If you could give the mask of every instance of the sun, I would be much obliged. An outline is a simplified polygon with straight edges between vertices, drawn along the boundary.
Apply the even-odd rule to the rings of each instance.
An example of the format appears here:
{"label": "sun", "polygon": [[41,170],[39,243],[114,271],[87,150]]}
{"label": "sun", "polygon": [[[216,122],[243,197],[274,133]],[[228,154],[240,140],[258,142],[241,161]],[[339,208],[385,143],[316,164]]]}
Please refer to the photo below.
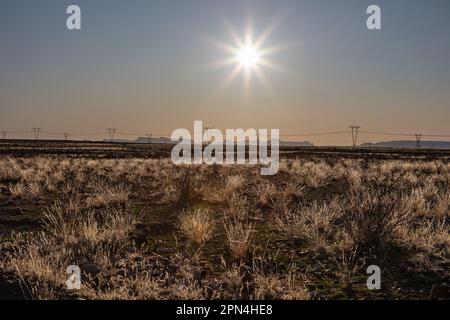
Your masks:
{"label": "sun", "polygon": [[261,55],[257,48],[251,45],[249,45],[243,47],[239,49],[237,57],[237,59],[240,65],[246,68],[251,68],[257,66]]}
{"label": "sun", "polygon": [[270,24],[257,38],[253,32],[253,28],[249,26],[242,36],[235,32],[231,25],[227,23],[227,28],[234,42],[230,44],[222,42],[212,41],[214,45],[230,55],[229,57],[213,63],[213,67],[221,67],[233,66],[226,78],[221,91],[234,81],[239,75],[243,75],[245,90],[250,87],[251,78],[255,75],[268,91],[271,91],[267,82],[263,69],[269,69],[283,71],[283,69],[272,61],[271,55],[281,50],[282,46],[268,46],[267,41],[277,26],[276,20],[275,23]]}

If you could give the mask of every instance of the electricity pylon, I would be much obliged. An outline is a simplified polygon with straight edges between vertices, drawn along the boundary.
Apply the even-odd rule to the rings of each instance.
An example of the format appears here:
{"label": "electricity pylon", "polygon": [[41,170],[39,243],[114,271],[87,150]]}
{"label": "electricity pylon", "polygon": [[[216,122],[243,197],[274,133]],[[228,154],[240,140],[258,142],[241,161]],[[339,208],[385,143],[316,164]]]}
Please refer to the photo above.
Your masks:
{"label": "electricity pylon", "polygon": [[8,131],[1,131],[1,133],[4,141],[5,139],[6,141],[7,132]]}
{"label": "electricity pylon", "polygon": [[67,141],[69,137],[69,133],[63,133],[64,136],[66,141]]}
{"label": "electricity pylon", "polygon": [[357,142],[359,129],[362,127],[358,126],[355,126],[353,125],[348,127],[352,130],[352,135],[353,149],[356,149]]}
{"label": "electricity pylon", "polygon": [[107,130],[110,141],[111,143],[114,139],[114,137],[118,129],[116,128],[107,128]]}
{"label": "electricity pylon", "polygon": [[416,140],[416,148],[419,149],[421,148],[421,144],[422,134],[415,134]]}
{"label": "electricity pylon", "polygon": [[43,128],[39,128],[36,127],[32,128],[34,134],[35,140],[38,140],[39,139],[39,135],[42,129]]}

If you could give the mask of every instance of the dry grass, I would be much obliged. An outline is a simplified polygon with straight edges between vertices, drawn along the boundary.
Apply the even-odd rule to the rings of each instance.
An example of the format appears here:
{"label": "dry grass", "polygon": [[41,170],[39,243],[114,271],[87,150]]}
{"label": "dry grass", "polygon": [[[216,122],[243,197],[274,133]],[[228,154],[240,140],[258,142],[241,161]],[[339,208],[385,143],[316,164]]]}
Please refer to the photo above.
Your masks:
{"label": "dry grass", "polygon": [[294,210],[286,210],[276,218],[276,224],[282,234],[291,239],[299,238],[306,239],[314,250],[326,249],[333,240],[333,234],[335,230],[334,222],[335,222],[341,214],[340,209],[336,203],[332,202],[328,205],[324,204],[320,206],[316,201],[311,205],[298,208]]}
{"label": "dry grass", "polygon": [[[167,159],[77,159],[61,157],[57,158],[43,157],[17,158],[7,157],[0,159],[0,195],[5,202],[2,215],[9,215],[25,224],[19,233],[16,224],[4,225],[8,232],[0,238],[0,269],[20,283],[27,297],[39,299],[61,299],[77,297],[92,299],[258,299],[367,298],[374,297],[364,287],[366,260],[388,270],[389,283],[408,283],[408,290],[398,295],[387,289],[378,294],[383,297],[402,299],[424,297],[435,282],[447,279],[450,260],[450,166],[446,161],[390,160],[369,161],[346,159],[322,160],[282,159],[278,176],[261,178],[257,167],[241,166],[175,166]],[[83,266],[82,290],[74,292],[66,289],[66,268],[70,265]],[[419,273],[422,280],[414,282]]]}
{"label": "dry grass", "polygon": [[252,245],[252,236],[255,231],[253,225],[248,223],[248,224],[238,221],[224,222],[224,228],[225,228],[228,241],[228,245],[230,252],[235,259],[239,260],[243,260],[247,258],[250,252]]}
{"label": "dry grass", "polygon": [[180,225],[181,229],[191,243],[197,246],[201,246],[213,236],[214,226],[214,222],[210,211],[206,209],[195,208],[188,210],[184,211],[180,218]]}
{"label": "dry grass", "polygon": [[390,182],[370,181],[365,186],[361,185],[358,189],[349,191],[343,211],[343,215],[344,227],[349,234],[353,241],[355,246],[362,248],[367,248],[378,247],[391,241],[395,232],[400,226],[404,226],[410,223],[414,217],[413,212],[414,205],[411,197],[402,193],[398,193],[393,190],[396,186],[395,184]]}
{"label": "dry grass", "polygon": [[26,189],[24,185],[20,183],[16,183],[18,184],[12,185],[9,188],[9,189],[12,198],[15,199],[21,199],[25,197],[26,193]]}
{"label": "dry grass", "polygon": [[90,187],[96,192],[94,196],[88,197],[86,200],[86,206],[90,208],[100,208],[109,207],[115,205],[126,205],[129,199],[131,193],[130,188],[126,186],[122,183],[117,185],[109,186],[106,182],[102,181],[94,181]]}
{"label": "dry grass", "polygon": [[337,267],[336,272],[335,270],[335,275],[341,287],[345,289],[351,287],[355,280],[356,275],[357,275],[361,268],[364,264],[364,262],[358,261],[357,251],[356,249],[348,253],[342,250],[338,255],[333,257],[333,261],[334,261]]}

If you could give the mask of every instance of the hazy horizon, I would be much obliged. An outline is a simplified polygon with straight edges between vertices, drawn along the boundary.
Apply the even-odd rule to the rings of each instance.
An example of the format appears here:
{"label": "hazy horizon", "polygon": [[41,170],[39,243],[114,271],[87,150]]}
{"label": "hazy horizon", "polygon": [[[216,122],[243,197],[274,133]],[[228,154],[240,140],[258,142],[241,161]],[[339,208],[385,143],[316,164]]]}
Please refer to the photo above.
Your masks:
{"label": "hazy horizon", "polygon": [[[351,144],[351,135],[345,135],[287,138],[282,135],[346,131],[349,125],[358,124],[366,131],[450,134],[450,20],[446,17],[450,11],[450,2],[445,0],[349,1],[266,0],[240,1],[193,0],[187,1],[137,0],[124,2],[116,0],[37,1],[2,1],[0,13],[0,39],[2,46],[0,61],[0,131],[20,132],[41,126],[46,132],[95,133],[104,132],[104,136],[80,135],[75,138],[106,139],[106,128],[118,128],[120,133],[152,133],[156,136],[169,134],[176,128],[192,129],[194,120],[202,120],[208,127],[225,128],[279,128],[283,140],[310,141],[317,145]],[[219,42],[233,46],[234,42],[226,24],[232,26],[237,35],[243,38],[250,25],[255,40],[276,22],[276,26],[263,44],[261,49],[276,48],[266,59],[271,63],[260,67],[264,82],[255,72],[246,84],[245,75],[240,74],[225,87],[224,83],[235,66],[219,66],[219,62],[230,57],[230,53],[214,44]],[[366,9],[372,3],[382,8],[382,31],[369,31],[366,27]],[[69,32],[66,27],[66,9],[71,3],[81,6],[82,30]],[[361,134],[361,142],[406,139]],[[119,134],[117,138],[136,138]]]}

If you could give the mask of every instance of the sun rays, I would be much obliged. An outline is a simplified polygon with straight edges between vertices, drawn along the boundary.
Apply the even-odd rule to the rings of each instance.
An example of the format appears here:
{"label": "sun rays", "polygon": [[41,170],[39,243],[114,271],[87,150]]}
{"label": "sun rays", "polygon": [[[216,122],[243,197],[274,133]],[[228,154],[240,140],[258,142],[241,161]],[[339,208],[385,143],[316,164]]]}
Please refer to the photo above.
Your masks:
{"label": "sun rays", "polygon": [[221,42],[213,41],[214,46],[231,56],[214,63],[213,66],[217,68],[231,68],[220,89],[222,91],[226,90],[236,79],[242,76],[245,91],[248,91],[254,75],[262,85],[270,92],[270,88],[268,82],[264,73],[265,69],[281,71],[281,67],[271,60],[273,54],[282,50],[282,46],[268,46],[267,41],[278,25],[274,22],[267,27],[256,39],[250,26],[241,37],[229,23],[226,24],[227,30],[233,40],[231,44]]}

